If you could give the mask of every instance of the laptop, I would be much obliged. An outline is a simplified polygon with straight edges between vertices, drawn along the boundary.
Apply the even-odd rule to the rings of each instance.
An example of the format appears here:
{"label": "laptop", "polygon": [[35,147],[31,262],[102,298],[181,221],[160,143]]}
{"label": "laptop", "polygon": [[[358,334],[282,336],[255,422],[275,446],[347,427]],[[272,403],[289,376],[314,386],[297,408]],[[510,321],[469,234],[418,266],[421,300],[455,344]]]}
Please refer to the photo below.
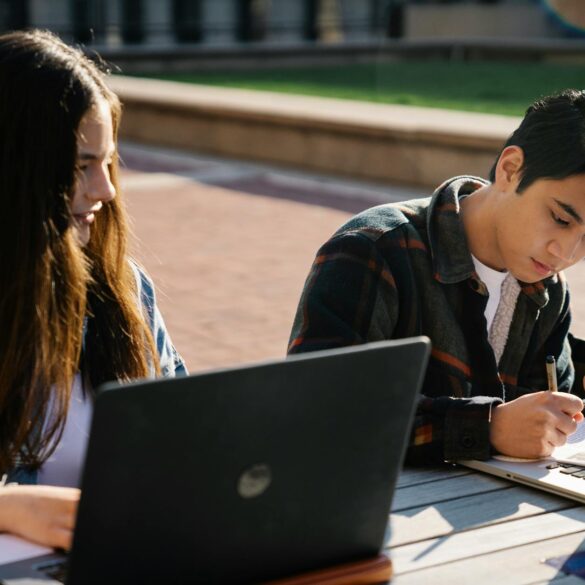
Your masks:
{"label": "laptop", "polygon": [[82,492],[65,581],[61,575],[61,555],[55,554],[0,566],[0,581],[6,585],[48,582],[65,582],[69,585],[116,584],[256,583],[377,555],[383,547],[393,492],[401,466],[429,352],[429,339],[421,337],[305,354],[271,362],[171,379],[105,386],[97,396],[82,481]]}
{"label": "laptop", "polygon": [[496,455],[487,461],[467,460],[458,462],[470,468],[504,478],[575,500],[581,503],[585,503],[585,422],[581,422],[578,426],[576,432],[569,436],[566,445],[556,448],[550,457],[535,460]]}

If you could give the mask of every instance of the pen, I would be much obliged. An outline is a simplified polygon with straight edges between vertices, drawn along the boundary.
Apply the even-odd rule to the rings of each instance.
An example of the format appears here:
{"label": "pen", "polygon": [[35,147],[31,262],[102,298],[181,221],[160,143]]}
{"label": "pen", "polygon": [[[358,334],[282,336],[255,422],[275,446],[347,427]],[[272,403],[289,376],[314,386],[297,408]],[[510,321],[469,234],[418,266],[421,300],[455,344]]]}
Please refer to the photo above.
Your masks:
{"label": "pen", "polygon": [[556,366],[555,357],[552,355],[548,355],[546,359],[546,365],[547,375],[548,381],[549,391],[554,392],[558,391],[556,371]]}

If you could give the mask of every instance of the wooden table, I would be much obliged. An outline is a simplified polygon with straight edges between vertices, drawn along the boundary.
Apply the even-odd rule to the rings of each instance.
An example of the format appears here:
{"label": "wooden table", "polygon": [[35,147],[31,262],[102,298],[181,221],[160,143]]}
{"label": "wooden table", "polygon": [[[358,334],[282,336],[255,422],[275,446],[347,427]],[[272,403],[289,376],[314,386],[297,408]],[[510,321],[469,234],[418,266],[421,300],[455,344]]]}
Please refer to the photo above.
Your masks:
{"label": "wooden table", "polygon": [[389,553],[394,567],[393,585],[428,584],[505,585],[554,583],[560,585],[585,585],[585,581],[575,576],[569,576],[541,561],[585,549],[585,506],[569,500],[460,467],[447,465],[441,468],[425,469],[407,468],[402,472],[394,498],[391,518],[392,530]]}

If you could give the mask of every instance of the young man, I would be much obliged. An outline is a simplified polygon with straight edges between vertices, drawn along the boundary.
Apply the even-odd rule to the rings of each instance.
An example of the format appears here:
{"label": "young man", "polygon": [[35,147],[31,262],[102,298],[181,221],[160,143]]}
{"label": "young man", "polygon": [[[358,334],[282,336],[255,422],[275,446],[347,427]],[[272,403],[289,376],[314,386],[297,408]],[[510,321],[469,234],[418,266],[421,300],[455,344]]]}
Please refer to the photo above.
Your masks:
{"label": "young man", "polygon": [[[422,334],[430,337],[433,349],[413,430],[408,460],[422,462],[489,457],[494,452],[521,457],[543,457],[565,441],[582,418],[583,401],[571,392],[584,396],[581,376],[575,379],[584,345],[569,335],[570,313],[568,288],[562,270],[585,257],[585,92],[569,90],[532,104],[518,129],[508,140],[491,172],[490,182],[466,175],[443,182],[431,198],[378,206],[355,216],[320,249],[306,282],[291,335],[289,353],[295,353]],[[547,392],[546,359],[549,354],[556,358],[559,393]]]}

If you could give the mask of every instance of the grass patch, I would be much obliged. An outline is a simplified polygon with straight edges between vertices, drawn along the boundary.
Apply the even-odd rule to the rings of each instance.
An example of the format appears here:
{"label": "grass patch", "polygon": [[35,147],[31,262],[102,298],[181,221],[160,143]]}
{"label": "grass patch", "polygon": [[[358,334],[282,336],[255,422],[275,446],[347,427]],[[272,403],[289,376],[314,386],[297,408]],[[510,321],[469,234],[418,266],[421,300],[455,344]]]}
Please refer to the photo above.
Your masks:
{"label": "grass patch", "polygon": [[568,88],[585,88],[585,66],[526,63],[426,61],[375,63],[362,65],[266,69],[228,72],[204,72],[184,74],[152,75],[154,78],[192,83],[367,101],[373,102],[422,106],[521,116],[529,104],[540,97]]}

